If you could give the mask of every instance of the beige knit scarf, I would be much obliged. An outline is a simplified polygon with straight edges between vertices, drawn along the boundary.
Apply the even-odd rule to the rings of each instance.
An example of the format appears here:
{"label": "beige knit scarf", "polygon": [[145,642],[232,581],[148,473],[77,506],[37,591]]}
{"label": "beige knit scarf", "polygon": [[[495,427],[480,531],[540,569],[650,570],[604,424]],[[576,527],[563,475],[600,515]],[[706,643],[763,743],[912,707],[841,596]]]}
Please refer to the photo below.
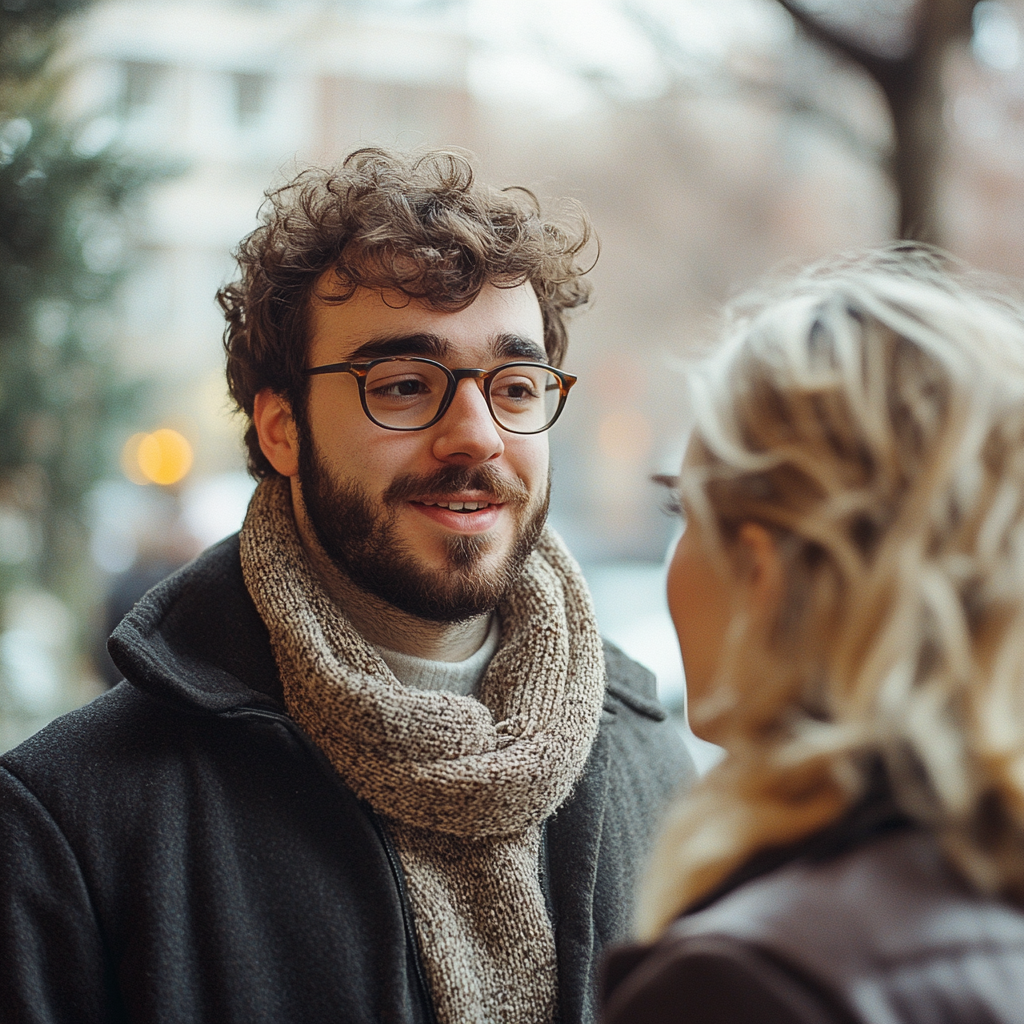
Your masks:
{"label": "beige knit scarf", "polygon": [[577,565],[554,532],[546,528],[512,593],[498,607],[503,639],[481,683],[480,698],[405,688],[331,600],[310,565],[296,531],[287,481],[274,479],[259,484],[240,535],[244,581],[270,634],[288,711],[324,753],[349,787],[383,818],[397,848],[406,877],[424,968],[441,1024],[548,1024],[555,1015],[557,990],[554,938],[539,880],[540,823],[562,804],[580,777],[597,730],[604,688],[602,647],[588,591]]}

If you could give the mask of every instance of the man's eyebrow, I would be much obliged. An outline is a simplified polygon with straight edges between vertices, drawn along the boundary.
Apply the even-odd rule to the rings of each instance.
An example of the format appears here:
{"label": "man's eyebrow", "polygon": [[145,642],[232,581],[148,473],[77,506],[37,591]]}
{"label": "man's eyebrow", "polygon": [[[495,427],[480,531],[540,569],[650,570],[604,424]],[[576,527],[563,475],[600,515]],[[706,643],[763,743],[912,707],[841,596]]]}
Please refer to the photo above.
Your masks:
{"label": "man's eyebrow", "polygon": [[356,362],[393,356],[413,355],[424,356],[436,359],[442,358],[448,354],[450,344],[444,339],[431,333],[416,333],[418,334],[375,338],[363,343],[350,354],[347,361]]}
{"label": "man's eyebrow", "polygon": [[[450,354],[450,343],[438,335],[424,332],[408,335],[373,338],[358,346],[348,357],[347,361],[356,362],[394,356],[415,355],[438,359],[443,359]],[[526,359],[545,362],[547,356],[542,347],[532,340],[515,334],[508,333],[495,336],[491,346],[496,359]]]}
{"label": "man's eyebrow", "polygon": [[501,334],[495,340],[492,347],[495,357],[506,358],[523,358],[537,361],[546,362],[547,356],[543,348],[531,339],[512,334]]}

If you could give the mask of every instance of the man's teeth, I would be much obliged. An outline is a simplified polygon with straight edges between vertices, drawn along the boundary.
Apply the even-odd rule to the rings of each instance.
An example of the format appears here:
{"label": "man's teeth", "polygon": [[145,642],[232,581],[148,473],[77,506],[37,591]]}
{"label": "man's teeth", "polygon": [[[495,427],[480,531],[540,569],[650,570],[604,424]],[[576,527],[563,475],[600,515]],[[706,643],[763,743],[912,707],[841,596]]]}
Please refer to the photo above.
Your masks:
{"label": "man's teeth", "polygon": [[454,511],[475,511],[488,506],[489,502],[428,502],[423,502],[423,504],[430,506],[444,507]]}

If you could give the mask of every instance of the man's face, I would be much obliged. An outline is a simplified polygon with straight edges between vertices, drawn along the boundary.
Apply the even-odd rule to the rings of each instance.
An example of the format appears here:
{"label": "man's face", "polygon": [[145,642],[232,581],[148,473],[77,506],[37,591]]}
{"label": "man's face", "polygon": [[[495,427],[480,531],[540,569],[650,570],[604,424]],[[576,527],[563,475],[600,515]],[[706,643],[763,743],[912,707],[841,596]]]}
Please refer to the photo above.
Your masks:
{"label": "man's face", "polygon": [[[496,426],[477,381],[461,380],[450,408],[438,423],[422,431],[400,432],[378,427],[363,413],[355,377],[342,373],[313,376],[304,415],[299,417],[299,480],[308,522],[330,559],[358,585],[408,612],[426,618],[453,621],[490,611],[517,577],[542,528],[547,508],[549,459],[547,434],[515,435]],[[489,368],[514,359],[544,359],[542,318],[537,300],[529,284],[505,290],[487,284],[472,305],[457,313],[440,312],[400,294],[358,289],[350,300],[333,306],[314,299],[308,366],[397,355],[423,355],[447,366]],[[460,504],[480,507],[473,510],[448,507]]]}

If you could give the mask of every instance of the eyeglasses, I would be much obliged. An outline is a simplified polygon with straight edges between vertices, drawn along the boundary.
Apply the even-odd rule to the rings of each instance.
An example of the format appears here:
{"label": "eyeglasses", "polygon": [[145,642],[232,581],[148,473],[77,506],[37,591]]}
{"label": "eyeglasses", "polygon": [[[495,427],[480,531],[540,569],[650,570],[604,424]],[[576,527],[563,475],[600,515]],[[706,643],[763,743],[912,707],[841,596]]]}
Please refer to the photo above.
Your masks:
{"label": "eyeglasses", "polygon": [[450,369],[435,361],[420,357],[386,357],[365,362],[341,362],[305,369],[305,375],[348,373],[356,378],[363,410],[373,423],[388,430],[411,431],[426,429],[440,420],[451,405],[458,383],[464,379],[481,380],[485,400],[493,420],[505,430],[517,434],[535,434],[550,428],[561,413],[570,389],[578,377],[541,363],[527,361],[506,363],[490,370],[467,368]]}

